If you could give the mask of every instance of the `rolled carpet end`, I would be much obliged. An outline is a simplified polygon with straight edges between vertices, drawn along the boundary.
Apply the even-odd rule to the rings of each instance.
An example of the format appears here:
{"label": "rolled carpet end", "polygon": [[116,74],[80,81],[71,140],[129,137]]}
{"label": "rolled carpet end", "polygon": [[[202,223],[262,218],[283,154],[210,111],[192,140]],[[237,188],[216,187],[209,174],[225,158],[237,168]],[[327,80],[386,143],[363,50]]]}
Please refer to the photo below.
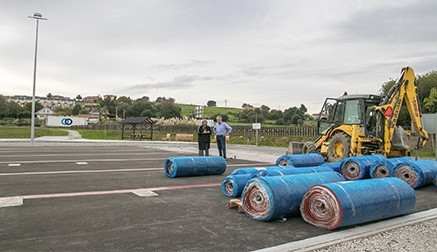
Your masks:
{"label": "rolled carpet end", "polygon": [[433,160],[419,160],[417,161],[405,162],[398,164],[394,170],[394,176],[400,178],[406,182],[412,187],[416,189],[417,188],[431,184],[435,176],[437,176],[437,161]]}
{"label": "rolled carpet end", "polygon": [[242,196],[242,207],[247,216],[253,219],[261,221],[268,221],[299,214],[299,208],[302,197],[309,188],[313,185],[346,180],[339,173],[332,171],[330,172],[312,173],[277,176],[257,177],[248,181],[244,189]]}
{"label": "rolled carpet end", "polygon": [[271,202],[274,196],[270,193],[271,189],[266,189],[265,184],[258,180],[251,180],[244,189],[244,193],[242,199],[244,201],[243,210],[247,216],[251,217],[250,218],[262,221],[269,221],[272,217],[272,209]]}
{"label": "rolled carpet end", "polygon": [[228,175],[222,183],[222,192],[225,196],[232,197],[239,197],[241,194],[247,182],[251,177],[251,174],[238,174],[234,175]]}
{"label": "rolled carpet end", "polygon": [[397,165],[403,162],[410,162],[415,160],[411,157],[396,157],[394,158],[383,159],[378,161],[377,161],[373,164],[372,165],[369,172],[371,178],[376,178],[393,177],[394,175],[394,170]]}
{"label": "rolled carpet end", "polygon": [[220,175],[224,173],[226,169],[226,163],[225,159],[219,156],[183,156],[179,157],[173,157],[167,158],[164,162],[164,172],[166,176],[171,178],[178,177],[196,176],[211,175]]}
{"label": "rolled carpet end", "polygon": [[369,171],[371,167],[372,164],[379,160],[386,159],[383,155],[371,155],[367,156],[362,156],[350,157],[343,160],[341,166],[341,174],[348,180],[355,180],[362,179],[370,177]]}
{"label": "rolled carpet end", "polygon": [[375,163],[371,165],[369,172],[371,178],[380,178],[391,177],[392,175],[393,166],[394,166],[391,162],[386,159],[382,159],[384,160],[379,160],[375,162]]}
{"label": "rolled carpet end", "polygon": [[413,188],[417,188],[420,183],[420,176],[418,172],[414,170],[414,169],[411,165],[407,163],[404,163],[397,166],[394,171],[394,176],[403,180],[407,183]]}
{"label": "rolled carpet end", "polygon": [[414,190],[405,182],[400,179],[391,177],[387,178],[362,180],[332,183],[316,185],[308,189],[302,199],[300,209],[303,219],[308,223],[318,227],[330,230],[346,226],[358,224],[391,217],[407,214],[414,208],[416,200]]}
{"label": "rolled carpet end", "polygon": [[309,189],[303,197],[302,202],[300,208],[301,213],[304,220],[309,223],[320,228],[325,228],[329,230],[334,229],[340,225],[341,221],[342,213],[342,209],[340,201],[334,193],[328,188],[324,186],[320,185],[315,185]]}

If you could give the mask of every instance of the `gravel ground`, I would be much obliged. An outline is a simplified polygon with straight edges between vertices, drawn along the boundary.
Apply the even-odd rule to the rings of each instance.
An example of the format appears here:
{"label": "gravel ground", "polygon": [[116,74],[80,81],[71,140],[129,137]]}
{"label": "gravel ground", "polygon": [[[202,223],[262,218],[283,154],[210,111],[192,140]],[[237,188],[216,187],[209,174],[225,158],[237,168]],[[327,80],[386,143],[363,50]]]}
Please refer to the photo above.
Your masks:
{"label": "gravel ground", "polygon": [[437,251],[437,219],[433,219],[428,221],[418,223],[406,226],[389,231],[380,233],[376,235],[371,236],[340,243],[314,251],[320,252],[331,251],[360,251],[364,252],[377,251],[414,251],[433,252]]}

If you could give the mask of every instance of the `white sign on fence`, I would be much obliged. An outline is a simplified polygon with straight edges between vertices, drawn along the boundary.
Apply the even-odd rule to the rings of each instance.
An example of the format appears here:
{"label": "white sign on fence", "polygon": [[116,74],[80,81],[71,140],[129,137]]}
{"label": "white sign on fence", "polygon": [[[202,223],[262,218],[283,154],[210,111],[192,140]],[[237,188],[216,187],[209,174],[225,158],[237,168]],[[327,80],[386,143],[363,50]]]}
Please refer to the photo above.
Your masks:
{"label": "white sign on fence", "polygon": [[261,123],[253,123],[252,126],[253,129],[261,129]]}

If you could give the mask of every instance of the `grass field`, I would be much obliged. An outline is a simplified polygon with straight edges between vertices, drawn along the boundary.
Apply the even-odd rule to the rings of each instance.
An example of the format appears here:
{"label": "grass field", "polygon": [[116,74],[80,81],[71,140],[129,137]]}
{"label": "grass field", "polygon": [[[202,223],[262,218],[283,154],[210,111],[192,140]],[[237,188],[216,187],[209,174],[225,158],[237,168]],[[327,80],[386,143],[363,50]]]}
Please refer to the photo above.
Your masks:
{"label": "grass field", "polygon": [[[0,138],[30,138],[31,132],[31,128],[29,127],[0,127]],[[34,135],[36,139],[36,137],[47,136],[67,136],[68,132],[64,130],[60,129],[48,128],[40,128],[36,127],[35,130]]]}
{"label": "grass field", "polygon": [[[289,137],[267,136],[260,135],[258,139],[258,145],[261,146],[282,147],[286,148],[291,141],[300,142],[312,141],[313,139],[309,137]],[[83,139],[108,140],[121,140],[121,131],[115,130],[76,130],[81,134]],[[2,127],[0,129],[0,138],[30,138],[30,127]],[[48,136],[67,136],[68,132],[64,129],[50,128],[37,128],[35,130],[35,137]],[[255,145],[256,141],[255,136],[251,137],[250,142],[248,142],[247,137],[232,134],[230,138],[230,144]],[[436,156],[435,151],[429,146],[427,146],[419,151],[419,156],[423,158],[435,158]],[[154,141],[161,141],[165,137],[166,133],[163,133],[154,131],[153,138]],[[197,142],[197,135],[194,133],[194,141]],[[171,140],[174,142],[175,134],[172,134]],[[413,151],[411,155],[415,155]],[[124,139],[130,139],[128,137]]]}

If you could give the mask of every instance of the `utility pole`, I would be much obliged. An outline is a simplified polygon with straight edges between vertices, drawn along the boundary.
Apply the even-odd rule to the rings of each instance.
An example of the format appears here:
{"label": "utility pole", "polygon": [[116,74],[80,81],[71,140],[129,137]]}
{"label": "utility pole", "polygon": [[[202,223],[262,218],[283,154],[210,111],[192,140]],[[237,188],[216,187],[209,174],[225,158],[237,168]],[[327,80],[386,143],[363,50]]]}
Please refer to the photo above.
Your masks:
{"label": "utility pole", "polygon": [[31,146],[34,146],[34,141],[35,121],[35,100],[36,80],[37,59],[38,40],[38,36],[39,20],[48,20],[45,18],[43,18],[41,13],[34,13],[33,17],[32,15],[27,17],[30,18],[36,19],[36,36],[35,43],[34,64],[33,84],[32,101],[31,122]]}

